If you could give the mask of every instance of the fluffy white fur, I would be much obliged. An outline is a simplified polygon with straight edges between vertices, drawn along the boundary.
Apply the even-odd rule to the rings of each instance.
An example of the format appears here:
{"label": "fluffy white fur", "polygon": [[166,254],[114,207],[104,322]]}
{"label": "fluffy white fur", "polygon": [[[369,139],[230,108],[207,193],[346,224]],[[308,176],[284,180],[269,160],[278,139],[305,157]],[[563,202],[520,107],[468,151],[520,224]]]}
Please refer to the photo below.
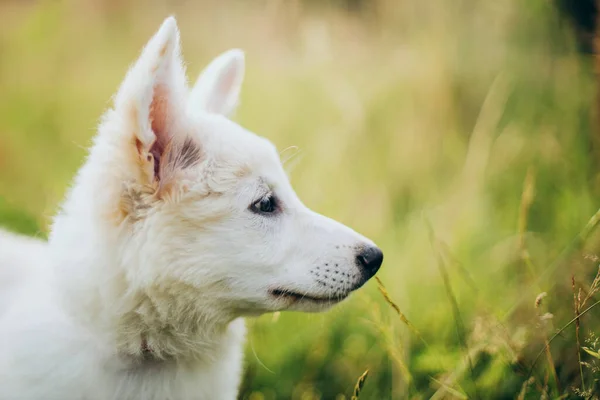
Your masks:
{"label": "fluffy white fur", "polygon": [[114,106],[105,114],[90,152],[53,224],[48,244],[0,232],[0,399],[235,399],[240,381],[244,332],[243,317],[279,310],[321,311],[341,300],[367,280],[379,266],[367,273],[357,260],[362,251],[375,248],[372,242],[346,227],[306,208],[292,190],[273,145],[227,119],[237,104],[244,68],[243,52],[234,49],[218,57],[200,77],[194,88],[189,92],[180,55],[178,30],[174,18],[167,19],[131,68],[115,98]]}

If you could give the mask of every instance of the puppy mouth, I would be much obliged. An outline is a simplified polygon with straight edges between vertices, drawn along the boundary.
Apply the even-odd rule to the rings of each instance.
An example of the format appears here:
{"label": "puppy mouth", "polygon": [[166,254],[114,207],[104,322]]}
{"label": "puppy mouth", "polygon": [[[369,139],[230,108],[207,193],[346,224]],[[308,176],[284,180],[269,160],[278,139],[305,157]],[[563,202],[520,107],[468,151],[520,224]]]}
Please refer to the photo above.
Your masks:
{"label": "puppy mouth", "polygon": [[349,295],[347,294],[332,296],[317,296],[311,295],[304,293],[295,292],[287,289],[272,289],[268,291],[272,296],[278,299],[288,299],[294,302],[301,302],[301,301],[314,303],[319,304],[330,304],[339,302],[346,298]]}

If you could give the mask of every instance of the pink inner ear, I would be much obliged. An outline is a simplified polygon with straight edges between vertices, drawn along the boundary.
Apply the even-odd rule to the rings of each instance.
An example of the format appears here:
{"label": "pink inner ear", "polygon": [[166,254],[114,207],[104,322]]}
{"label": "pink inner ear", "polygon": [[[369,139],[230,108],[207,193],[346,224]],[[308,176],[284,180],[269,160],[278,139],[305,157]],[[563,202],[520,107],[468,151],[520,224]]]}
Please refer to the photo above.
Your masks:
{"label": "pink inner ear", "polygon": [[223,108],[225,107],[228,99],[228,95],[234,86],[237,74],[237,70],[235,66],[229,65],[225,71],[221,73],[216,90],[212,94],[213,98],[211,100],[209,104],[208,109],[218,113],[224,112]]}
{"label": "pink inner ear", "polygon": [[168,91],[163,85],[158,85],[154,87],[153,99],[150,108],[150,113],[149,117],[151,122],[151,127],[156,138],[149,151],[152,155],[154,159],[154,174],[156,179],[160,179],[160,164],[166,148],[170,140],[170,136],[168,131],[169,115],[169,106]]}
{"label": "pink inner ear", "polygon": [[232,90],[237,74],[237,69],[235,66],[231,65],[226,70],[224,79],[222,80],[220,90],[223,97],[225,96],[225,94]]}

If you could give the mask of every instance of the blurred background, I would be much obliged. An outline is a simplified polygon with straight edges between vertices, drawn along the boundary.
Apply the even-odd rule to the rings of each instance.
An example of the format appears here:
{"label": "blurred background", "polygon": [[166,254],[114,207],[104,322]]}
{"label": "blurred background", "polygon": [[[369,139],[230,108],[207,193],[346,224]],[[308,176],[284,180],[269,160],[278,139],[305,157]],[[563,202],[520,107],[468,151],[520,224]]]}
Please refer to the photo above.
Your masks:
{"label": "blurred background", "polygon": [[246,50],[248,68],[237,121],[271,140],[282,150],[296,145],[300,150],[290,165],[293,185],[306,204],[374,239],[386,253],[379,276],[389,295],[387,302],[375,280],[330,313],[311,315],[288,313],[266,315],[248,322],[250,329],[241,399],[350,399],[359,376],[369,370],[359,399],[477,399],[598,398],[600,307],[585,310],[597,302],[600,237],[594,231],[600,205],[600,143],[594,54],[596,18],[594,0],[477,1],[473,0],[257,0],[253,1],[129,0],[0,0],[0,224],[18,232],[43,237],[75,171],[82,163],[98,121],[130,65],[165,17],[173,13],[178,19],[190,81],[215,56],[232,46]]}

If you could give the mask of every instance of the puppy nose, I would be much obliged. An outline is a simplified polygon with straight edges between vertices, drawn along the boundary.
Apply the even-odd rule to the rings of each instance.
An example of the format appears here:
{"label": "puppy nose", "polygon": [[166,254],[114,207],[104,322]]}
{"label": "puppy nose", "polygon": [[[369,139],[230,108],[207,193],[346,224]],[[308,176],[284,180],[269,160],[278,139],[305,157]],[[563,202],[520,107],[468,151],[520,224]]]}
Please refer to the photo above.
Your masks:
{"label": "puppy nose", "polygon": [[374,247],[368,247],[363,249],[356,257],[358,265],[363,268],[370,278],[377,273],[382,263],[383,259],[383,254],[381,250],[377,247],[373,246]]}

